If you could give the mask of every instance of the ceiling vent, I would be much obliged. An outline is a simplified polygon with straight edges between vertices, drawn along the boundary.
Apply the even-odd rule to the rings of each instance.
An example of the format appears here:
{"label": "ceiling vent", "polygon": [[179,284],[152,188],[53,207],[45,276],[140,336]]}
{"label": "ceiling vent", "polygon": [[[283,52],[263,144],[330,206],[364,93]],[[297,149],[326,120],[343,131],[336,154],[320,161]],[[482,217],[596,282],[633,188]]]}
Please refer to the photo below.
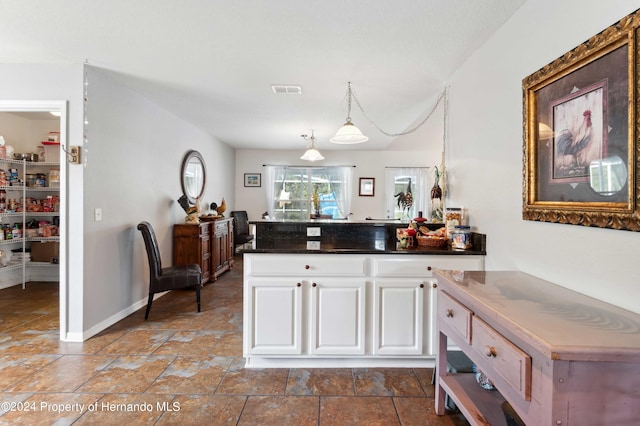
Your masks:
{"label": "ceiling vent", "polygon": [[294,94],[301,95],[302,91],[301,86],[289,85],[274,85],[273,84],[272,89],[275,94]]}

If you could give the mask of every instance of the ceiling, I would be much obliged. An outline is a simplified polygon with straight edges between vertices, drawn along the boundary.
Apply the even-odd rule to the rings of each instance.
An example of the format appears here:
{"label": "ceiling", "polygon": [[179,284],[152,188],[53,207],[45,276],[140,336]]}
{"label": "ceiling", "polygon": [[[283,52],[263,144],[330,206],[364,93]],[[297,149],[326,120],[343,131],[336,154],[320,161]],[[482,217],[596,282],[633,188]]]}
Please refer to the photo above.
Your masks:
{"label": "ceiling", "polygon": [[[356,105],[352,105],[351,119],[370,139],[366,144],[346,146],[331,144],[328,140],[344,122],[347,115],[346,91],[349,80],[368,118],[387,133],[399,133],[422,121],[430,113],[451,74],[504,23],[527,0],[407,0],[400,2],[384,0],[334,0],[312,1],[288,0],[109,0],[0,0],[0,63],[85,63],[103,69],[166,109],[226,143],[237,148],[302,149],[306,144],[299,134],[314,132],[321,150],[342,149],[384,149],[399,141],[419,144],[417,133],[398,137],[385,136],[370,123]],[[302,95],[275,95],[271,85],[298,85],[302,87]]]}

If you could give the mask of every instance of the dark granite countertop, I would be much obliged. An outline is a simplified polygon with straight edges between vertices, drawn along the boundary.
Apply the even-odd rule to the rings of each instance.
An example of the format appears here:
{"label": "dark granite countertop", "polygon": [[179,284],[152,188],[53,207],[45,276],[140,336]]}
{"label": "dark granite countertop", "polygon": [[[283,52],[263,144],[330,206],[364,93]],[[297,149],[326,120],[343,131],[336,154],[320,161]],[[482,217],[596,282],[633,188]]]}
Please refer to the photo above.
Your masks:
{"label": "dark granite countertop", "polygon": [[[306,221],[284,221],[266,220],[250,221],[256,228],[255,249],[245,251],[251,253],[274,253],[289,254],[293,253],[316,254],[388,254],[411,255],[486,255],[486,235],[478,233],[472,233],[472,250],[454,250],[449,247],[435,248],[416,245],[405,249],[399,249],[396,237],[396,229],[406,227],[408,223],[395,220],[370,220],[358,221],[346,220],[314,219]],[[430,223],[426,222],[422,224],[432,229],[438,229],[444,225],[440,223]]]}
{"label": "dark granite countertop", "polygon": [[336,248],[322,245],[320,249],[307,249],[302,247],[282,248],[254,249],[244,250],[243,253],[262,253],[285,254],[385,254],[410,255],[453,255],[457,256],[462,255],[486,255],[486,251],[472,250],[454,250],[450,248],[426,248],[420,247],[404,249],[387,249],[347,248]]}

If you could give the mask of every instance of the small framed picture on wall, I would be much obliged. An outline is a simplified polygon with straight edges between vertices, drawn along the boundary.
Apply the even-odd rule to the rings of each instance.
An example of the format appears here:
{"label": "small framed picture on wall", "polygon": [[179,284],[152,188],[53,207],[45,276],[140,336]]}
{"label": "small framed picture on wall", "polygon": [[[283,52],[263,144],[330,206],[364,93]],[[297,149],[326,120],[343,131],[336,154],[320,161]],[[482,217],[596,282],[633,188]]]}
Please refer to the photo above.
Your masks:
{"label": "small framed picture on wall", "polygon": [[261,187],[261,174],[259,173],[245,173],[244,176],[244,187]]}
{"label": "small framed picture on wall", "polygon": [[360,178],[359,181],[359,196],[374,196],[375,194],[375,178],[371,178],[368,177],[364,178]]}

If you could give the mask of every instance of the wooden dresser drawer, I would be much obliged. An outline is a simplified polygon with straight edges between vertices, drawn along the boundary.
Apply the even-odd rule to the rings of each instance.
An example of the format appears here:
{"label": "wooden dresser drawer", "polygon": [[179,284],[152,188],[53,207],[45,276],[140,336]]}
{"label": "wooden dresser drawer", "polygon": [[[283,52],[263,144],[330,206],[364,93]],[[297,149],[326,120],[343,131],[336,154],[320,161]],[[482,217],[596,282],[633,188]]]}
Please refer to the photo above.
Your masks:
{"label": "wooden dresser drawer", "polygon": [[481,367],[488,378],[500,376],[511,388],[515,393],[525,400],[531,400],[531,357],[520,349],[478,317],[472,316],[472,349],[477,353],[477,357],[486,360]]}
{"label": "wooden dresser drawer", "polygon": [[443,291],[439,292],[437,311],[439,319],[438,320],[452,328],[455,333],[467,344],[471,344],[471,324],[472,312],[463,305]]}
{"label": "wooden dresser drawer", "polygon": [[244,259],[249,262],[248,266],[249,274],[255,276],[295,276],[299,277],[314,276],[364,276],[366,273],[366,257],[358,255],[294,255],[284,256],[276,255],[272,256],[265,254],[266,255],[254,256]]}

